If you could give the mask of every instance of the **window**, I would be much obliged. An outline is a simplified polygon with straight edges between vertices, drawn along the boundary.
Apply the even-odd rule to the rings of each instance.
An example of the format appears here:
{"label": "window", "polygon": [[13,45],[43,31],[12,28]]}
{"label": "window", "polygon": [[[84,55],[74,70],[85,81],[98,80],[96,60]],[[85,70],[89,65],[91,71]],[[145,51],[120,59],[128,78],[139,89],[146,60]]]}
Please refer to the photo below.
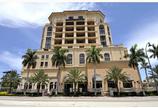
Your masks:
{"label": "window", "polygon": [[47,36],[52,36],[52,27],[50,25],[47,29]]}
{"label": "window", "polygon": [[103,34],[105,34],[104,25],[100,25],[99,27],[100,35]]}
{"label": "window", "polygon": [[49,66],[48,65],[48,62],[45,62],[45,67]]}
{"label": "window", "polygon": [[70,16],[67,18],[72,20],[73,18],[73,16]]}
{"label": "window", "polygon": [[72,54],[68,54],[67,57],[67,64],[72,64]]}
{"label": "window", "polygon": [[78,16],[78,19],[83,20],[84,19],[83,16]]}
{"label": "window", "polygon": [[43,56],[42,54],[41,59],[44,59],[44,55]]}
{"label": "window", "polygon": [[46,55],[46,59],[50,58],[49,57],[49,55]]}
{"label": "window", "polygon": [[57,82],[55,82],[54,86],[54,90],[55,88],[56,90]]}
{"label": "window", "polygon": [[51,37],[47,37],[46,40],[45,47],[46,49],[50,49],[51,47]]}
{"label": "window", "polygon": [[111,88],[115,88],[116,86],[114,82],[115,81],[110,81],[109,79],[108,83],[108,87]]}
{"label": "window", "polygon": [[79,56],[80,60],[80,64],[84,64],[85,62],[85,55],[84,54],[80,54],[80,58]]}
{"label": "window", "polygon": [[43,62],[41,62],[40,66],[43,67]]}
{"label": "window", "polygon": [[104,60],[106,61],[110,61],[110,57],[109,53],[105,53],[104,56]]}
{"label": "window", "polygon": [[127,82],[123,82],[123,87],[126,88],[132,88],[133,86],[132,81],[125,81]]}

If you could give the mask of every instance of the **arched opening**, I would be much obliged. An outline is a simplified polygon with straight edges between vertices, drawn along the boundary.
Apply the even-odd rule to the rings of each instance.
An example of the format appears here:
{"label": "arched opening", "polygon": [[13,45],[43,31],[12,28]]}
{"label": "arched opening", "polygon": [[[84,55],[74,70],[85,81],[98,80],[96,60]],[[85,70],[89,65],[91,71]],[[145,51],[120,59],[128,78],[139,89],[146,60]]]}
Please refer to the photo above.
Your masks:
{"label": "arched opening", "polygon": [[53,82],[51,82],[50,85],[49,90],[50,88],[50,92],[53,88]]}
{"label": "arched opening", "polygon": [[67,64],[72,64],[72,54],[68,54],[67,57],[67,61],[66,59]]}
{"label": "arched opening", "polygon": [[80,59],[80,64],[84,64],[85,62],[85,56],[82,52],[82,55],[81,53],[79,57]]}
{"label": "arched opening", "polygon": [[29,89],[32,89],[32,83],[29,84]]}
{"label": "arched opening", "polygon": [[[100,75],[96,75],[96,88],[102,88],[102,77],[101,79]],[[92,79],[93,85],[93,89],[94,87],[94,76]]]}
{"label": "arched opening", "polygon": [[28,89],[28,83],[24,83],[24,90]]}

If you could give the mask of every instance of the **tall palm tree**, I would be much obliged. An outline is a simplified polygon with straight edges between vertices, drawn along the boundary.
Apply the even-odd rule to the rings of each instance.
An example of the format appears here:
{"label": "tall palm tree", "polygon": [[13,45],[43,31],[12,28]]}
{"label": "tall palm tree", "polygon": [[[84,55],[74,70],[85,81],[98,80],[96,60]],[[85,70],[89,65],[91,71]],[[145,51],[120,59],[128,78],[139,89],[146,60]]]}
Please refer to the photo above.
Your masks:
{"label": "tall palm tree", "polygon": [[6,74],[1,78],[2,80],[1,84],[3,88],[4,87],[9,88],[8,92],[9,90],[9,93],[11,93],[13,89],[17,89],[18,83],[19,85],[20,80],[19,73],[18,75],[16,70],[9,70],[11,71],[2,72]]}
{"label": "tall palm tree", "polygon": [[80,70],[76,68],[74,68],[70,70],[66,77],[68,82],[72,82],[74,85],[74,95],[76,95],[76,87],[79,82],[85,82],[86,80],[86,78],[84,74],[82,74]]}
{"label": "tall palm tree", "polygon": [[151,58],[157,58],[158,60],[158,44],[157,46],[153,44],[149,46],[153,47],[149,49],[148,52],[152,53],[153,54],[149,57]]}
{"label": "tall palm tree", "polygon": [[25,68],[27,65],[27,73],[26,82],[30,81],[29,80],[29,70],[31,67],[35,67],[36,63],[36,59],[38,58],[36,54],[36,51],[35,51],[31,49],[27,49],[27,53],[26,51],[25,55],[22,56],[23,60],[22,63]]}
{"label": "tall palm tree", "polygon": [[145,71],[147,82],[149,85],[149,79],[147,71],[147,69],[151,68],[150,67],[147,62],[143,61],[141,63],[141,68],[139,69],[144,69]]}
{"label": "tall palm tree", "polygon": [[[36,84],[46,85],[49,81],[48,75],[43,72],[45,71],[41,70],[37,70],[39,71],[35,72],[33,76],[32,75],[30,79],[32,83],[38,83]],[[37,87],[37,92],[39,95],[39,89],[41,89]]]}
{"label": "tall palm tree", "polygon": [[128,78],[125,72],[122,72],[122,69],[119,68],[115,66],[111,68],[107,71],[106,79],[105,77],[106,80],[110,80],[114,81],[114,83],[117,89],[118,95],[120,94],[118,83],[119,83],[119,79],[121,81],[127,81],[128,79]]}
{"label": "tall palm tree", "polygon": [[[27,49],[26,53],[24,53],[26,54],[22,56],[23,59],[22,63],[24,67],[27,67],[27,73],[26,80],[26,84],[29,85],[29,71],[31,67],[35,67],[36,65],[36,59],[38,58],[36,54],[36,51],[35,51],[31,49]],[[24,95],[26,95],[26,89],[28,89],[29,86],[27,86],[27,88],[24,87]]]}
{"label": "tall palm tree", "polygon": [[51,59],[52,63],[52,65],[57,67],[58,68],[57,77],[57,83],[56,96],[58,92],[58,90],[60,89],[60,85],[59,82],[60,84],[61,72],[61,67],[65,67],[67,57],[66,57],[65,53],[69,51],[67,49],[63,49],[58,47],[54,49],[53,50],[53,55]]}
{"label": "tall palm tree", "polygon": [[[146,55],[145,57],[144,49],[140,49],[136,48],[138,47],[136,43],[135,45],[130,48],[130,54],[127,54],[126,57],[129,57],[129,66],[134,68],[135,69],[136,68],[140,79],[140,83],[143,88],[142,80],[139,69],[139,67],[138,67],[140,62],[145,61]],[[143,90],[143,94],[145,95],[144,88]]]}
{"label": "tall palm tree", "polygon": [[86,51],[87,52],[87,56],[86,61],[89,63],[93,63],[94,75],[94,95],[96,95],[96,66],[99,62],[100,64],[100,58],[104,58],[103,57],[101,53],[102,48],[101,50],[101,48],[97,48],[94,46],[93,46]]}

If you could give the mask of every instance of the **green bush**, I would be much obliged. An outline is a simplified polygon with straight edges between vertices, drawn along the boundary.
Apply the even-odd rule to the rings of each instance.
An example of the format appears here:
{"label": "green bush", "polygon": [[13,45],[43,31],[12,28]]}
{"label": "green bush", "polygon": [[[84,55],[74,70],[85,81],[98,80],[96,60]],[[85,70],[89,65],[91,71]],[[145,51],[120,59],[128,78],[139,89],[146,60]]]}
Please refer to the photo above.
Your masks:
{"label": "green bush", "polygon": [[2,91],[4,92],[0,92],[0,96],[15,96],[15,94],[8,94],[8,92]]}

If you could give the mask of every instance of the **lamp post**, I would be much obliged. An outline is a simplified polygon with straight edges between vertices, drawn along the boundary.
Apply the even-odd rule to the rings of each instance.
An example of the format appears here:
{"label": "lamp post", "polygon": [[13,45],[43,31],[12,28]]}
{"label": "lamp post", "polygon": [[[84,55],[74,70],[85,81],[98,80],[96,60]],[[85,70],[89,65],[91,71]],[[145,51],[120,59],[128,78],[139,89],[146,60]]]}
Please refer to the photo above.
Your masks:
{"label": "lamp post", "polygon": [[154,81],[154,82],[156,89],[158,95],[158,90],[156,81],[152,67],[147,53],[147,47],[151,46],[152,45],[148,42],[146,45],[145,50],[146,56],[149,64],[149,68],[150,68]]}

